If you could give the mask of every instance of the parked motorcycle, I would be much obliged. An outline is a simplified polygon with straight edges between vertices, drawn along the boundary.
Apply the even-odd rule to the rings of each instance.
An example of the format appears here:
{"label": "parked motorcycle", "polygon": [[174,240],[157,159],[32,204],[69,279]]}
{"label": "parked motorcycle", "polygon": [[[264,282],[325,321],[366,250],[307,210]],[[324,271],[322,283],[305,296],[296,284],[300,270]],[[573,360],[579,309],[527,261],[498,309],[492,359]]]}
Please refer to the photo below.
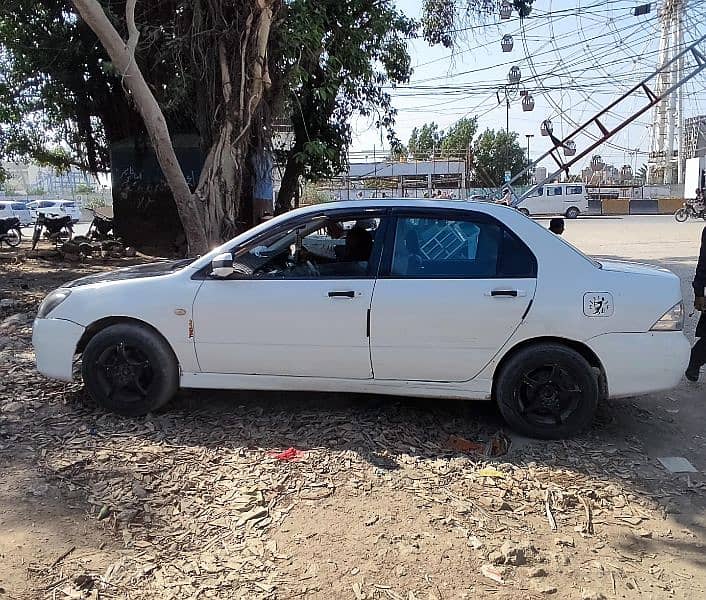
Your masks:
{"label": "parked motorcycle", "polygon": [[20,219],[15,217],[6,218],[0,219],[0,247],[4,241],[9,247],[16,247],[21,243],[22,237]]}
{"label": "parked motorcycle", "polygon": [[674,215],[675,219],[679,222],[684,222],[690,218],[698,218],[706,220],[706,210],[702,208],[698,209],[695,207],[694,203],[689,202],[685,202],[682,207],[677,210]]}
{"label": "parked motorcycle", "polygon": [[108,214],[108,211],[101,211],[100,208],[92,211],[94,216],[87,233],[86,237],[91,241],[103,241],[115,239],[113,227],[114,227],[112,216]]}
{"label": "parked motorcycle", "polygon": [[73,228],[72,219],[69,215],[63,216],[56,215],[49,213],[39,213],[35,223],[32,241],[32,249],[34,250],[42,235],[49,240],[54,242],[57,247],[61,244],[70,241],[73,236]]}

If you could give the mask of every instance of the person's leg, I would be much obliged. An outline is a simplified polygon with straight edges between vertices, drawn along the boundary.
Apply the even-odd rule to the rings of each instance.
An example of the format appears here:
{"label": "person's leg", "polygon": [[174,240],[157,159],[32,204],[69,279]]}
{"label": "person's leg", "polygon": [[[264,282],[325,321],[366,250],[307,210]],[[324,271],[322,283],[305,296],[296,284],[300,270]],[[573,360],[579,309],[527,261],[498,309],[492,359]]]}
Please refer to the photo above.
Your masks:
{"label": "person's leg", "polygon": [[706,362],[706,336],[698,338],[691,351],[691,355],[689,365],[686,371],[686,377],[692,381],[697,381],[699,377],[700,369]]}

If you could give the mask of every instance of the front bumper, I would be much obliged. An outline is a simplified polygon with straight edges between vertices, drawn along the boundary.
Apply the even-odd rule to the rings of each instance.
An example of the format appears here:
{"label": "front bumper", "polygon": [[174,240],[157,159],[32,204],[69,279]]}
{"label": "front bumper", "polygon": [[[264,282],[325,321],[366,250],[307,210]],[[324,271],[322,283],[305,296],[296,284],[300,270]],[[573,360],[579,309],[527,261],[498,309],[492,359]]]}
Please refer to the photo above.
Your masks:
{"label": "front bumper", "polygon": [[689,362],[690,350],[689,342],[682,332],[649,332],[645,333],[616,333],[600,335],[586,342],[599,358],[605,370],[610,397],[623,397],[672,389],[678,385]]}
{"label": "front bumper", "polygon": [[72,381],[73,360],[78,342],[85,331],[84,327],[69,320],[47,318],[43,319],[34,319],[32,341],[34,347],[37,367],[38,371],[49,378],[67,381]]}

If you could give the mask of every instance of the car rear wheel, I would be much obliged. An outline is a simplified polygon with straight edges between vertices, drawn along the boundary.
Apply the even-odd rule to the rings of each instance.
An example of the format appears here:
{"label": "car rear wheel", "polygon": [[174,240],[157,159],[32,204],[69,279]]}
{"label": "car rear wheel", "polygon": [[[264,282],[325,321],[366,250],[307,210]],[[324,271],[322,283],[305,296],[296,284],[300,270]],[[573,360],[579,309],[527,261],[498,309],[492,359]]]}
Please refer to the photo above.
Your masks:
{"label": "car rear wheel", "polygon": [[570,348],[557,344],[539,344],[521,350],[511,357],[500,373],[496,385],[496,399],[501,413],[510,426],[521,434],[540,439],[559,439],[570,436],[588,427],[592,422],[597,406],[600,387],[594,370],[582,355]]}
{"label": "car rear wheel", "polygon": [[127,416],[140,416],[156,410],[168,402],[177,391],[179,379],[176,357],[164,339],[146,327],[135,324],[117,324],[103,329],[90,340],[82,355],[82,375],[88,393],[102,407],[112,412]]}
{"label": "car rear wheel", "polygon": [[579,216],[580,212],[580,210],[576,207],[570,207],[566,212],[565,214],[566,218],[571,219],[575,219]]}

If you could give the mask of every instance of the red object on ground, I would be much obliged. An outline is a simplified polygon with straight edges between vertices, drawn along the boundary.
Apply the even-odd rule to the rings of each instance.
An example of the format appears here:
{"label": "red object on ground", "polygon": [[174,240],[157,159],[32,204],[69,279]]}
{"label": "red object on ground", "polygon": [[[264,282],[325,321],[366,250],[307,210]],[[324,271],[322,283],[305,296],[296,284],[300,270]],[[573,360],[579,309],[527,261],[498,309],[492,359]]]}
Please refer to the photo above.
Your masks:
{"label": "red object on ground", "polygon": [[305,454],[293,447],[291,447],[286,450],[280,453],[275,453],[271,452],[270,455],[279,460],[287,461],[296,459],[301,457]]}

